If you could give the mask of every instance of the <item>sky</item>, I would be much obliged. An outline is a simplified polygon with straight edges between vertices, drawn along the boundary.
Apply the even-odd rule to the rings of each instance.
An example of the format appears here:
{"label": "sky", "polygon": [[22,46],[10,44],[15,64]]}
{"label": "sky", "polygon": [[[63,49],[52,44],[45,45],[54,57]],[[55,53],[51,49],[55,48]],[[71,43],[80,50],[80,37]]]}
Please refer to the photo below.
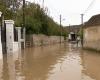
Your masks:
{"label": "sky", "polygon": [[[44,7],[47,7],[48,9],[48,15],[50,16],[58,23],[60,22],[59,17],[60,13],[62,16],[62,25],[67,26],[70,24],[71,25],[76,25],[81,24],[81,15],[79,14],[84,14],[84,18],[83,16],[84,22],[85,22],[89,20],[93,15],[100,14],[100,0],[44,0]],[[38,3],[42,6],[42,4],[43,0],[26,0],[28,1]]]}

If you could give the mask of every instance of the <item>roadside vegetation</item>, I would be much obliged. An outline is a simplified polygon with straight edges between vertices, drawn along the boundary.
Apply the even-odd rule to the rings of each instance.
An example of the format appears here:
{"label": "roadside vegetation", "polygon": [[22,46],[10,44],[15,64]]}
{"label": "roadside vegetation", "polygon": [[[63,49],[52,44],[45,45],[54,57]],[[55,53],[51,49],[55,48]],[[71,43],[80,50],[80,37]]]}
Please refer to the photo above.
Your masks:
{"label": "roadside vegetation", "polygon": [[[65,36],[66,36],[67,33],[66,32],[63,27],[61,29],[59,25],[59,24],[54,21],[48,14],[48,9],[46,8],[41,8],[39,4],[32,3],[28,2],[26,2],[25,13],[25,21],[26,33],[29,34],[44,34],[49,36],[51,35],[55,35],[59,36],[61,33],[62,30],[62,35]],[[2,11],[5,19],[13,19],[15,22],[15,26],[21,27],[22,25],[23,27],[23,17],[22,17],[23,15],[22,0],[14,0],[16,1],[12,0],[0,0],[0,11]]]}

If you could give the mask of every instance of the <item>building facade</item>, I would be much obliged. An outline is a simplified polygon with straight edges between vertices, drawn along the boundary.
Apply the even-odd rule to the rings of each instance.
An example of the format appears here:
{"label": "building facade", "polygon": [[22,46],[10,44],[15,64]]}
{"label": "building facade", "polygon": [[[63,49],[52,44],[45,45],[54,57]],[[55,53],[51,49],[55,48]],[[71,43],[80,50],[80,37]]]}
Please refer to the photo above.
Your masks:
{"label": "building facade", "polygon": [[83,38],[84,43],[84,45],[83,43],[84,48],[91,49],[95,50],[100,51],[100,15],[96,15],[92,17],[84,26],[84,31],[83,36],[84,40]]}

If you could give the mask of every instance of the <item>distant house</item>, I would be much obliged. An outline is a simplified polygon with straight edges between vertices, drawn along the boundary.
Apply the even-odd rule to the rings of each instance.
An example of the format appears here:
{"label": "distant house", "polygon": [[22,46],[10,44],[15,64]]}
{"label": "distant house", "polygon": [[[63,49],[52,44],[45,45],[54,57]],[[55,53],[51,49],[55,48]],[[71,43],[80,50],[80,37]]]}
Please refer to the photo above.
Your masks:
{"label": "distant house", "polygon": [[71,26],[67,26],[65,27],[68,33],[72,32],[77,33],[80,31],[81,25],[69,25]]}
{"label": "distant house", "polygon": [[70,32],[68,36],[68,41],[75,41],[76,39],[76,34],[74,32]]}
{"label": "distant house", "polygon": [[83,43],[84,48],[94,49],[95,50],[100,50],[100,14],[99,14],[97,15],[96,15],[90,18],[91,19],[87,22],[85,24],[83,29],[84,29],[83,37],[84,39],[83,38],[84,43],[84,45]]}

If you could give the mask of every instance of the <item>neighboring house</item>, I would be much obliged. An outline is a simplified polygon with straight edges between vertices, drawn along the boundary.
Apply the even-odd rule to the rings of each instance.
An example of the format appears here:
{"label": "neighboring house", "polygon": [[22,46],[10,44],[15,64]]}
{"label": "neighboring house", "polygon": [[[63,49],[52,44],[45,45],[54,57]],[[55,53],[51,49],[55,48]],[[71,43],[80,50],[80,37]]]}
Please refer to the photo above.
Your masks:
{"label": "neighboring house", "polygon": [[83,37],[84,39],[83,38],[84,43],[84,45],[83,43],[84,48],[92,49],[100,51],[100,14],[96,15],[90,18],[91,19],[87,22],[85,24],[83,29],[84,29]]}

